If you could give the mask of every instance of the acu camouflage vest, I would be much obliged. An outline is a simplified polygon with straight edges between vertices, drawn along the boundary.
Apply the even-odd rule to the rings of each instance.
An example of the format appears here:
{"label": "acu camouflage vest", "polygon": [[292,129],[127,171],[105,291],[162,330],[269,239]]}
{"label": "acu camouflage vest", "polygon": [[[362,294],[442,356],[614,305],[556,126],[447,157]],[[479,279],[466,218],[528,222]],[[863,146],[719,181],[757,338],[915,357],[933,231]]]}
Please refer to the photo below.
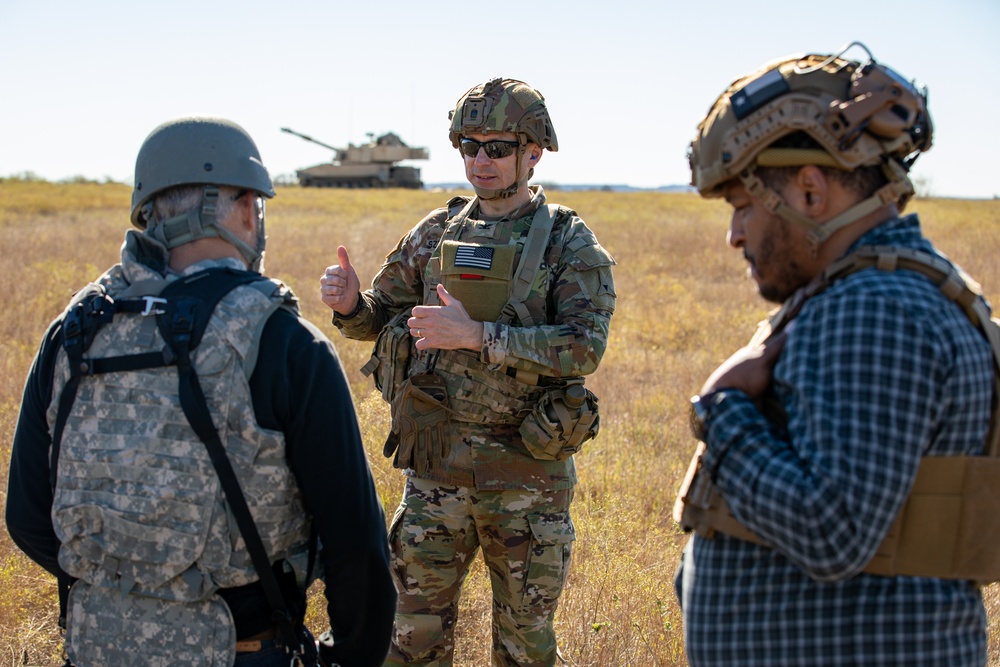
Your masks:
{"label": "acu camouflage vest", "polygon": [[[52,513],[60,544],[59,563],[66,572],[79,580],[69,597],[67,648],[71,658],[114,664],[231,664],[235,635],[229,610],[214,591],[250,583],[258,579],[247,548],[223,499],[220,481],[203,442],[195,435],[179,402],[177,369],[166,367],[82,377],[61,438]],[[259,338],[267,318],[279,307],[297,309],[290,291],[273,282],[264,280],[233,289],[218,303],[192,359],[214,423],[272,563],[286,558],[303,580],[311,530],[298,487],[286,463],[283,434],[258,427],[248,385],[255,363]],[[154,317],[119,312],[95,334],[87,356],[97,358],[146,353],[165,347]],[[167,281],[149,279],[130,285],[119,265],[98,281],[115,300],[158,294]],[[50,428],[55,424],[60,396],[70,377],[66,351],[59,351],[48,418]]]}

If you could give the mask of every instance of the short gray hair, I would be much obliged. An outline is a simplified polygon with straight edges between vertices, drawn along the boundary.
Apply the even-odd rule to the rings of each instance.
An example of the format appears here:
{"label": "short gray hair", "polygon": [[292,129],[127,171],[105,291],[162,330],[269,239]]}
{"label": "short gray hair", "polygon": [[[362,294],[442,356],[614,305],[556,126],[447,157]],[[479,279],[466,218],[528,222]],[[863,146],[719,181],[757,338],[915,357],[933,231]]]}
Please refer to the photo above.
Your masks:
{"label": "short gray hair", "polygon": [[[155,219],[162,221],[186,214],[189,210],[202,207],[205,185],[182,185],[165,190],[157,194],[153,199]],[[216,212],[216,220],[220,223],[228,218],[234,207],[235,200],[240,193],[239,189],[228,186],[220,186]]]}

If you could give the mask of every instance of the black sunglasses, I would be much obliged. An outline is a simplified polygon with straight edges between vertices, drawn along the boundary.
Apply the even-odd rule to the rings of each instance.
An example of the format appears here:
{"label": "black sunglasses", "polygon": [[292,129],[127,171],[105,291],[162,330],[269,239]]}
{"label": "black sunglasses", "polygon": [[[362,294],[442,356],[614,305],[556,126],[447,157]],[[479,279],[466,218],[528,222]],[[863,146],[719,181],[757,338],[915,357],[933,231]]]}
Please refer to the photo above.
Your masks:
{"label": "black sunglasses", "polygon": [[482,142],[467,138],[463,138],[460,142],[460,150],[464,156],[474,158],[478,155],[480,148],[484,149],[487,156],[492,160],[510,156],[519,145],[519,141],[494,140]]}

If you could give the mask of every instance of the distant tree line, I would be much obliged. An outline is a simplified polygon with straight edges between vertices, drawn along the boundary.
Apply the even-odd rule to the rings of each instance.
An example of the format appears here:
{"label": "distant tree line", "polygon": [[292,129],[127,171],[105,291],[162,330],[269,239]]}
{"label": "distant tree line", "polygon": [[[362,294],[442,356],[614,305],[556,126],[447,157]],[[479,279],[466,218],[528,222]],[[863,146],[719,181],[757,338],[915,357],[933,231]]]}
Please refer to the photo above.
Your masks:
{"label": "distant tree line", "polygon": [[[49,180],[29,170],[4,176],[0,176],[0,183],[7,182],[13,182],[36,183],[49,182]],[[93,179],[80,175],[76,175],[56,181],[56,183],[103,184],[119,184],[120,182],[107,175],[102,179]]]}

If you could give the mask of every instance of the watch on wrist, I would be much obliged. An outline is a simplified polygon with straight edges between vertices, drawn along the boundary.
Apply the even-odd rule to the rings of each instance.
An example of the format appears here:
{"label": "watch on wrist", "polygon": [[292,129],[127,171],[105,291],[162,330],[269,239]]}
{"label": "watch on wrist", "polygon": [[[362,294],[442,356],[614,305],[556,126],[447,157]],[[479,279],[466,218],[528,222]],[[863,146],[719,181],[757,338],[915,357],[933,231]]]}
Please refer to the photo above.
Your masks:
{"label": "watch on wrist", "polygon": [[348,313],[343,315],[334,310],[333,319],[335,322],[339,320],[348,320],[357,316],[363,307],[363,299],[359,290],[355,307]]}
{"label": "watch on wrist", "polygon": [[690,400],[690,424],[692,432],[695,438],[701,441],[705,441],[706,422],[708,415],[708,409],[713,398],[718,395],[719,391],[711,391],[704,395],[695,395]]}

